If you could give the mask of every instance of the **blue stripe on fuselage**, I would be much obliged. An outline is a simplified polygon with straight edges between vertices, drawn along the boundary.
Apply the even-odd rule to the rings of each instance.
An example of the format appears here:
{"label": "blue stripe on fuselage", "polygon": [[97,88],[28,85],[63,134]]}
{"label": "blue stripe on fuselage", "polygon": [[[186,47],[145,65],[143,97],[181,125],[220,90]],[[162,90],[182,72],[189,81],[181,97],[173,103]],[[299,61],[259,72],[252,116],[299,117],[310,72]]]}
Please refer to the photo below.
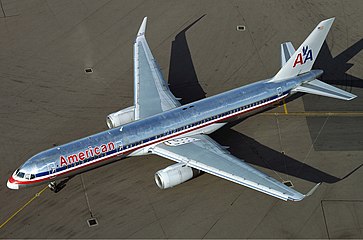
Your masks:
{"label": "blue stripe on fuselage", "polygon": [[[37,177],[41,177],[49,175],[55,173],[61,172],[68,169],[72,171],[74,167],[81,165],[85,163],[93,161],[100,158],[104,158],[115,153],[119,152],[123,152],[130,151],[131,145],[134,145],[131,147],[135,147],[138,145],[130,144],[121,148],[116,146],[115,149],[99,155],[91,157],[82,161],[79,161],[66,166],[56,168],[54,172],[50,173],[49,171],[42,172],[35,175],[37,179]],[[268,101],[272,103],[266,104],[266,106],[273,103],[273,101],[285,95],[287,96],[291,91],[285,91],[281,95],[277,95],[243,106],[236,109],[240,109],[234,113],[235,109],[225,112],[218,114],[216,118],[212,117],[207,121],[203,122],[203,126],[208,125],[212,122],[218,122],[221,118],[225,118],[229,115],[239,115],[235,113],[240,113],[240,112],[244,113],[249,111],[257,106],[263,105],[264,101]],[[182,131],[186,131],[187,133],[188,128],[184,128],[177,132],[176,130],[181,128],[171,130],[172,133],[170,134],[169,138],[173,137],[174,135],[181,134],[178,132]],[[157,139],[157,136],[153,136],[153,137],[145,139],[141,141],[143,145],[146,143]],[[195,126],[200,125],[201,120],[200,120],[192,124],[187,124]],[[249,106],[248,108],[245,106]]]}

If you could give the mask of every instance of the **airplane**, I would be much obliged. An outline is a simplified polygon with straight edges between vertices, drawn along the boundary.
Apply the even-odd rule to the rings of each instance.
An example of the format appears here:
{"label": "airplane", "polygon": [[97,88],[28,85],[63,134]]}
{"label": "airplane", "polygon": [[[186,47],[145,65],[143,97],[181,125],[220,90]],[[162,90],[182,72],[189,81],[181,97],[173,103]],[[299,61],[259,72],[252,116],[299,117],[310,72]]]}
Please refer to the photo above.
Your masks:
{"label": "airplane", "polygon": [[320,184],[315,185],[307,194],[303,194],[256,169],[231,154],[208,135],[228,123],[263,111],[291,95],[300,92],[320,95],[345,100],[355,99],[354,95],[316,79],[323,74],[323,70],[312,70],[313,64],[332,25],[334,17],[320,22],[296,51],[291,42],[281,43],[281,68],[274,77],[247,85],[187,104],[181,105],[178,99],[171,93],[158,65],[152,54],[145,37],[147,18],[145,16],[138,31],[134,45],[134,105],[108,115],[107,119],[108,130],[38,153],[29,159],[10,176],[7,183],[8,188],[15,189],[47,183],[51,190],[56,191],[62,186],[56,181],[66,179],[117,160],[129,157],[153,154],[172,160],[176,163],[155,173],[155,182],[160,189],[170,188],[196,177],[202,172],[208,173],[286,201],[299,201],[312,194]]}

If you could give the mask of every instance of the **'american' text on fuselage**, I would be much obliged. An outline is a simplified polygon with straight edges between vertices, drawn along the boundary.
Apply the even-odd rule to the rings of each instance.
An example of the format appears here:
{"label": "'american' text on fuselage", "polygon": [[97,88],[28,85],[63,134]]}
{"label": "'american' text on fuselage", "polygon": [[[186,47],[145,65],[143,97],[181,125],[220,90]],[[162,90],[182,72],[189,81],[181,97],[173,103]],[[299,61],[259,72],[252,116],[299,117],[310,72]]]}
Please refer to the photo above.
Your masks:
{"label": "'american' text on fuselage", "polygon": [[108,144],[103,144],[100,146],[93,147],[89,146],[85,151],[81,151],[76,154],[74,154],[64,157],[62,154],[60,157],[60,165],[61,167],[65,165],[73,164],[75,162],[82,161],[87,159],[91,157],[97,156],[103,153],[114,150],[115,148],[115,146],[113,142],[109,142]]}

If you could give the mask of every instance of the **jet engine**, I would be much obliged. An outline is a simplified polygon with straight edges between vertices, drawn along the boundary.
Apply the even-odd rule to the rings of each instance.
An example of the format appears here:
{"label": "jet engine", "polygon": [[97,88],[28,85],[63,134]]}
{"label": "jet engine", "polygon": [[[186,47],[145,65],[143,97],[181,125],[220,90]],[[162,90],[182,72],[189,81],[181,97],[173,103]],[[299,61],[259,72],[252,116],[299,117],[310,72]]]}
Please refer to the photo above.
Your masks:
{"label": "jet engine", "polygon": [[129,123],[135,120],[135,113],[134,115],[135,108],[136,107],[132,106],[121,110],[117,112],[112,113],[108,115],[106,120],[107,124],[110,129],[113,128],[118,127],[124,124]]}
{"label": "jet engine", "polygon": [[196,169],[187,166],[183,163],[178,163],[173,165],[172,165],[155,173],[155,181],[157,185],[160,189],[164,189],[173,187],[184,182],[193,178],[199,175],[200,171]]}

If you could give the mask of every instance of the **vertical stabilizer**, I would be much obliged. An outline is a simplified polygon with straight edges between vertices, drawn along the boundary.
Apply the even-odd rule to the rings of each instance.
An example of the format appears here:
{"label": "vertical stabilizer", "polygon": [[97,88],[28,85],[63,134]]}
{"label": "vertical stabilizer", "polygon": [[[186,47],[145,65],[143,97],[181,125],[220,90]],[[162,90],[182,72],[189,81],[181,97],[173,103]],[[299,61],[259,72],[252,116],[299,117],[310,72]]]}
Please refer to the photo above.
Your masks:
{"label": "vertical stabilizer", "polygon": [[310,71],[315,61],[323,43],[326,37],[335,18],[330,18],[319,23],[315,29],[311,33],[297,50],[286,63],[279,71],[270,81],[274,82],[299,75]]}

